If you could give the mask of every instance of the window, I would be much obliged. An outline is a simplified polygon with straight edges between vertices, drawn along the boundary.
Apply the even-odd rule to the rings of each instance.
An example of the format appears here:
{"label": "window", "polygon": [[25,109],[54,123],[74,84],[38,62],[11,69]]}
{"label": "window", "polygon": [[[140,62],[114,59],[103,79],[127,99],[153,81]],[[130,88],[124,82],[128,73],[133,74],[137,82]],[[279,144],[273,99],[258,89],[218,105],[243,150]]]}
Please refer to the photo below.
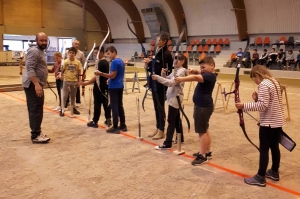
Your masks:
{"label": "window", "polygon": [[7,45],[8,46],[8,50],[15,51],[23,51],[23,41],[19,40],[3,40],[3,45]]}
{"label": "window", "polygon": [[71,38],[58,38],[58,45],[59,51],[62,53],[63,52],[65,48],[69,48],[72,47],[72,43],[73,39]]}

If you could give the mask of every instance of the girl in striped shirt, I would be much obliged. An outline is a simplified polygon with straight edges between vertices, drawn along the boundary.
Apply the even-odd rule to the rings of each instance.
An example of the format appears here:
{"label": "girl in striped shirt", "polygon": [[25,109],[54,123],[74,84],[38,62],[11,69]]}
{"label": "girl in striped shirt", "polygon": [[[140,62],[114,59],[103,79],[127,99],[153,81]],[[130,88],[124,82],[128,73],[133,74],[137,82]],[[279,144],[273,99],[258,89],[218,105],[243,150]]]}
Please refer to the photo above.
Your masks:
{"label": "girl in striped shirt", "polygon": [[[236,103],[236,109],[242,109],[245,111],[259,111],[260,117],[259,137],[260,143],[259,148],[260,150],[259,167],[258,173],[254,177],[244,179],[245,183],[252,185],[266,186],[266,182],[265,177],[269,178],[273,180],[278,181],[279,179],[279,175],[278,171],[280,163],[280,153],[279,146],[280,136],[282,131],[282,127],[285,123],[284,118],[284,114],[282,102],[281,88],[279,82],[273,77],[268,69],[264,66],[260,65],[255,65],[251,71],[250,76],[253,80],[258,86],[258,93],[254,92],[252,95],[254,102],[244,103],[240,102]],[[272,168],[266,171],[268,165],[269,159],[269,148],[271,148],[272,160]]]}

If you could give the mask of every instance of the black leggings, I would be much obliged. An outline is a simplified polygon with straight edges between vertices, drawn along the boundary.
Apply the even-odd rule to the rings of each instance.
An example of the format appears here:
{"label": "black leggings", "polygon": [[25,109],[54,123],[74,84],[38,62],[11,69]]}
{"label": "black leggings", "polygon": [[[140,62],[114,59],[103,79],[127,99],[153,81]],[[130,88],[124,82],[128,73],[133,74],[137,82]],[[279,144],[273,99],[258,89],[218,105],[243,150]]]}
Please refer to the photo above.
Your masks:
{"label": "black leggings", "polygon": [[279,142],[282,129],[281,127],[277,128],[273,128],[260,126],[259,133],[260,147],[260,151],[259,166],[258,175],[263,176],[265,176],[267,168],[269,161],[269,149],[271,149],[272,161],[272,165],[271,169],[275,172],[279,172],[278,171],[280,164],[280,157]]}
{"label": "black leggings", "polygon": [[168,123],[169,123],[167,128],[166,139],[164,142],[164,145],[168,146],[172,146],[172,141],[175,129],[177,133],[181,133],[181,141],[184,142],[183,134],[182,123],[180,116],[180,110],[169,105],[168,116]]}

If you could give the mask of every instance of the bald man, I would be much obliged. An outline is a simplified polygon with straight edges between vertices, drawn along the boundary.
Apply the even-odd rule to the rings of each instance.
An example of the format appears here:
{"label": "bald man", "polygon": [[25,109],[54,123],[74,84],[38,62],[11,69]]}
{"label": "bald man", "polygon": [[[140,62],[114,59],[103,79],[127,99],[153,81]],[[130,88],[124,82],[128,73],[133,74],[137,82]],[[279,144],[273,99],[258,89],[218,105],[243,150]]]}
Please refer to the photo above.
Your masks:
{"label": "bald man", "polygon": [[48,70],[44,51],[47,47],[48,42],[48,38],[46,34],[41,32],[36,35],[36,41],[37,45],[33,46],[28,49],[25,67],[22,83],[26,96],[29,117],[29,121],[31,130],[31,139],[33,143],[46,143],[51,139],[45,136],[41,131],[41,125],[43,117],[44,93],[43,88],[46,84],[47,79],[48,75]]}
{"label": "bald man", "polygon": [[[75,59],[76,59],[81,62],[81,63],[83,67],[86,60],[85,56],[83,52],[79,50],[80,42],[78,40],[74,40],[72,43],[72,47],[75,47],[77,50],[77,54],[76,52]],[[80,104],[81,103],[80,96],[80,87],[78,87],[76,95],[76,104]],[[67,50],[64,56],[64,60],[65,59],[68,57],[68,52]],[[79,113],[75,108],[74,113],[74,114]]]}

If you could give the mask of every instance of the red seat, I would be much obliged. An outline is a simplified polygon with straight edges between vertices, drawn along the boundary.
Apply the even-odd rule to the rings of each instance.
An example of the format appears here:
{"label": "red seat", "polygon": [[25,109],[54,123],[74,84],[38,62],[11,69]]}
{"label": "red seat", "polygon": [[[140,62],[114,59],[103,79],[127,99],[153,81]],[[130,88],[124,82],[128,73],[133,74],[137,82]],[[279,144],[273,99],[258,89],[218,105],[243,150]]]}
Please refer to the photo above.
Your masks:
{"label": "red seat", "polygon": [[212,44],[213,45],[215,45],[216,47],[217,43],[217,39],[213,39]]}
{"label": "red seat", "polygon": [[190,45],[193,45],[191,46],[195,45],[195,40],[193,38],[190,42]]}
{"label": "red seat", "polygon": [[197,52],[202,53],[203,52],[202,45],[198,46]]}
{"label": "red seat", "polygon": [[205,45],[203,49],[203,51],[204,53],[208,53],[208,45]]}
{"label": "red seat", "polygon": [[189,45],[187,48],[187,52],[191,52],[192,50],[192,45]]}
{"label": "red seat", "polygon": [[270,45],[270,39],[271,38],[267,37],[265,38],[263,43],[265,44],[263,45]]}
{"label": "red seat", "polygon": [[221,37],[218,41],[218,45],[223,45],[223,39]]}
{"label": "red seat", "polygon": [[173,41],[169,40],[168,39],[167,46],[169,46],[173,43],[171,42]]}
{"label": "red seat", "polygon": [[229,46],[230,43],[229,38],[226,38],[224,42],[225,47],[226,46]]}
{"label": "red seat", "polygon": [[195,43],[196,45],[200,45],[200,39],[197,39]]}
{"label": "red seat", "polygon": [[151,46],[155,46],[155,40],[152,40],[151,42]]}
{"label": "red seat", "polygon": [[205,59],[206,53],[203,52],[203,54],[202,52],[199,58],[199,60],[202,60],[204,57]]}
{"label": "red seat", "polygon": [[211,46],[210,45],[212,44],[211,39],[207,39],[206,44],[207,45]]}
{"label": "red seat", "polygon": [[220,53],[221,51],[221,46],[219,45],[217,45],[215,49],[215,53]]}
{"label": "red seat", "polygon": [[256,45],[259,46],[263,45],[262,44],[262,38],[261,37],[257,37],[256,41]]}

